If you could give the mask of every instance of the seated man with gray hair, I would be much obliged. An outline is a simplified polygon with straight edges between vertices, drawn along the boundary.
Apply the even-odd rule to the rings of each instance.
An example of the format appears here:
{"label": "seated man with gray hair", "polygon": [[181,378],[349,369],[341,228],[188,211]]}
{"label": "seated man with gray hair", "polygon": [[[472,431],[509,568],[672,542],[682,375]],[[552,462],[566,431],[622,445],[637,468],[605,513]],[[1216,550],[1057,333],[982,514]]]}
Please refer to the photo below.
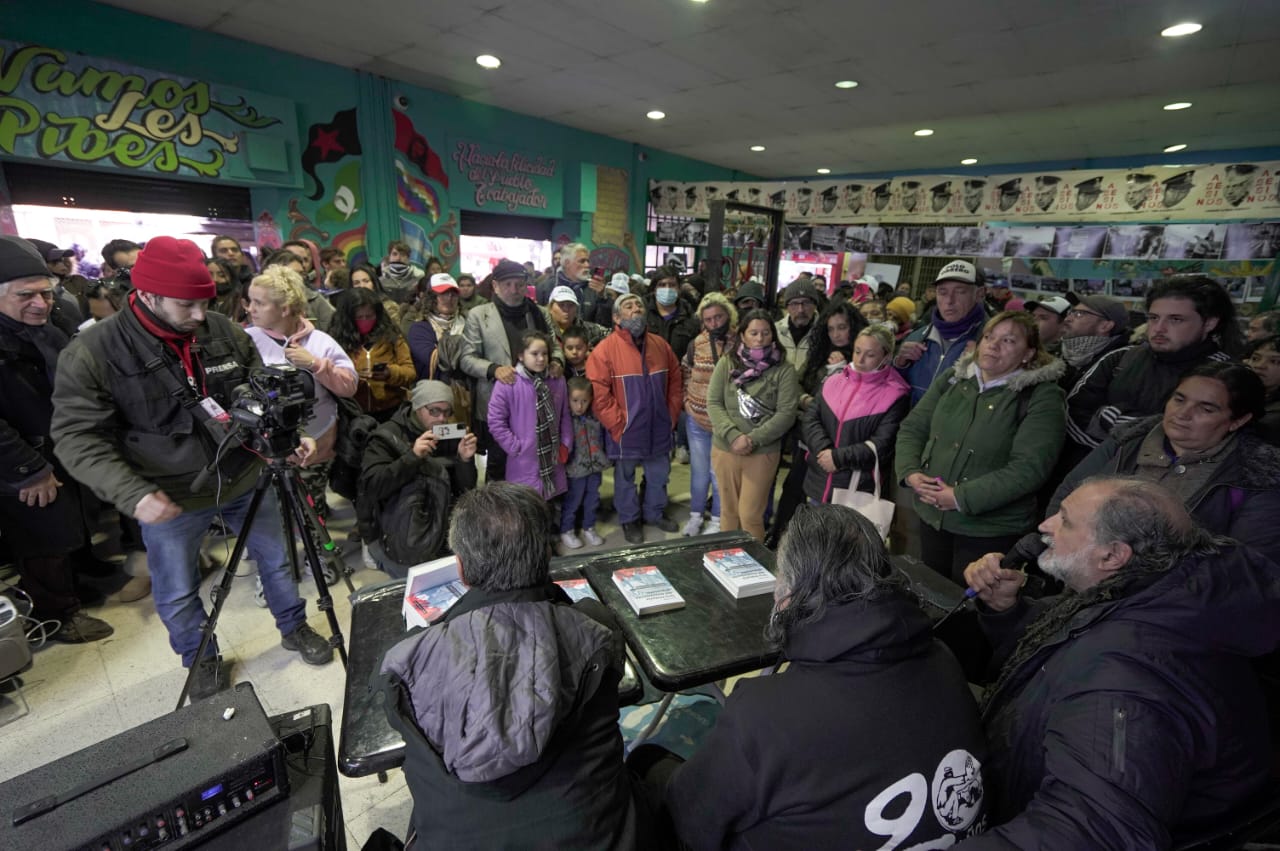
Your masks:
{"label": "seated man with gray hair", "polygon": [[984,703],[983,719],[991,749],[990,770],[995,826],[988,834],[962,844],[965,849],[1171,848],[1223,824],[1266,786],[1272,759],[1266,709],[1251,659],[1273,652],[1280,643],[1280,568],[1263,555],[1200,530],[1177,498],[1154,483],[1116,477],[1086,479],[1039,528],[1048,547],[1039,558],[1040,567],[1068,587],[1057,599],[1029,600],[1019,594],[1025,574],[1000,567],[1000,554],[988,554],[965,570],[965,579],[981,600],[980,621],[1004,667]]}
{"label": "seated man with gray hair", "polygon": [[[890,563],[882,540],[870,522],[848,507],[828,504],[799,507],[780,542],[774,609],[765,633],[791,664],[783,673],[739,681],[702,748],[672,775],[664,796],[680,838],[693,851],[725,849],[943,848],[985,829],[987,804],[983,778],[986,750],[975,702],[956,659],[931,633],[931,623]],[[657,785],[671,763],[641,748],[633,755],[633,767]]]}
{"label": "seated man with gray hair", "polygon": [[410,832],[427,849],[560,848],[631,849],[650,847],[642,838],[652,821],[639,814],[623,759],[617,688],[625,666],[622,636],[609,611],[595,599],[572,603],[563,590],[549,579],[548,513],[545,501],[528,486],[500,481],[470,492],[459,499],[450,524],[449,543],[457,557],[460,578],[470,589],[439,620],[388,650],[380,669],[389,721],[406,738],[405,778],[414,800]]}

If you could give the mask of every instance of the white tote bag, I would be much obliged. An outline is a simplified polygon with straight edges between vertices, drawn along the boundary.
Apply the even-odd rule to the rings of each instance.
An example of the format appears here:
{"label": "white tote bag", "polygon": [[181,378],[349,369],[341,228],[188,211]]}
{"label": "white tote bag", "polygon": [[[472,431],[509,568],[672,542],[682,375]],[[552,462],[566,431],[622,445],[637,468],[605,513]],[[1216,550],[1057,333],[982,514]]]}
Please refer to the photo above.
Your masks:
{"label": "white tote bag", "polygon": [[860,479],[860,471],[853,471],[849,487],[832,489],[830,499],[831,503],[845,506],[853,509],[870,521],[876,528],[883,540],[888,538],[895,511],[895,502],[881,499],[881,479],[879,470],[878,457],[874,443],[869,440],[864,442],[873,452],[873,493],[868,493],[857,490]]}

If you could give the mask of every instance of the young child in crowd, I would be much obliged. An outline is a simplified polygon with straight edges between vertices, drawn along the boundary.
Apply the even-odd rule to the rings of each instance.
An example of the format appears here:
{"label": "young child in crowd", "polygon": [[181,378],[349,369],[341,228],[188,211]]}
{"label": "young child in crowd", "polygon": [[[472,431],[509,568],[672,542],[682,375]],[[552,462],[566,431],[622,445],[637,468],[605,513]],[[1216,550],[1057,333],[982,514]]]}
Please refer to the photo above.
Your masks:
{"label": "young child in crowd", "polygon": [[[611,466],[605,452],[602,426],[591,411],[593,389],[590,381],[580,375],[568,380],[569,404],[572,421],[572,453],[567,466],[567,491],[562,507],[560,527],[561,542],[566,549],[578,549],[585,543],[591,546],[603,544],[603,538],[594,531],[603,471]],[[575,517],[580,507],[582,511],[582,539],[575,534]],[[561,345],[567,349],[570,343],[567,334]]]}
{"label": "young child in crowd", "polygon": [[508,455],[505,480],[531,486],[547,501],[566,491],[565,465],[573,440],[572,424],[566,397],[566,386],[564,378],[552,378],[548,373],[550,338],[541,331],[526,331],[521,338],[521,349],[514,383],[496,382],[488,409],[488,426],[492,436]]}
{"label": "young child in crowd", "polygon": [[586,377],[586,364],[590,350],[587,332],[581,327],[575,325],[566,330],[561,337],[561,347],[565,360],[565,378]]}

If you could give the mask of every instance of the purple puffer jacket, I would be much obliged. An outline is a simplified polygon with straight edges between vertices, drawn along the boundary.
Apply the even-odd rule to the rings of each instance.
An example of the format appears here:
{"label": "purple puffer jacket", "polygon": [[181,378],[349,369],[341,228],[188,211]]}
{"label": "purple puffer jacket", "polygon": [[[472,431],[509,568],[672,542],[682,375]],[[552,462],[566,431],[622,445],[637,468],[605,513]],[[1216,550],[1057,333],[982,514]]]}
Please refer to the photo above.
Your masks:
{"label": "purple puffer jacket", "polygon": [[[547,500],[567,490],[565,469],[557,449],[553,492],[544,494],[539,474],[536,437],[537,416],[535,391],[532,380],[522,367],[518,367],[516,381],[511,385],[495,382],[488,409],[488,429],[498,444],[508,455],[505,480],[530,486]],[[568,450],[572,449],[573,433],[571,414],[567,403],[566,384],[563,378],[548,378],[547,384],[551,392],[556,419],[552,426],[558,444]]]}

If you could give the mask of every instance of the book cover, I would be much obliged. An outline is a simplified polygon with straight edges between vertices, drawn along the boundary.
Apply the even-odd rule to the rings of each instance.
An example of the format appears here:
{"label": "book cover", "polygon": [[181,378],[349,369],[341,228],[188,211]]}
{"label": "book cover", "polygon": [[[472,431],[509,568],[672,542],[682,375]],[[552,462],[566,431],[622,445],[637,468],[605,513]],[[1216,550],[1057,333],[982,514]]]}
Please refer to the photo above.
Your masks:
{"label": "book cover", "polygon": [[556,580],[555,583],[564,589],[573,602],[577,602],[584,599],[591,599],[599,601],[599,598],[591,588],[588,582],[585,578],[573,578],[575,579]]}
{"label": "book cover", "polygon": [[703,564],[714,579],[732,595],[736,598],[748,597],[772,592],[776,583],[775,576],[755,559],[740,548],[712,551],[704,555]]}
{"label": "book cover", "polygon": [[465,594],[467,588],[458,580],[454,580],[447,583],[422,590],[415,593],[411,598],[411,604],[425,623],[430,624],[447,612],[450,607]]}
{"label": "book cover", "polygon": [[613,572],[613,581],[629,604],[638,615],[648,614],[680,608],[685,605],[685,601],[656,566],[649,565],[631,568],[623,568]]}

